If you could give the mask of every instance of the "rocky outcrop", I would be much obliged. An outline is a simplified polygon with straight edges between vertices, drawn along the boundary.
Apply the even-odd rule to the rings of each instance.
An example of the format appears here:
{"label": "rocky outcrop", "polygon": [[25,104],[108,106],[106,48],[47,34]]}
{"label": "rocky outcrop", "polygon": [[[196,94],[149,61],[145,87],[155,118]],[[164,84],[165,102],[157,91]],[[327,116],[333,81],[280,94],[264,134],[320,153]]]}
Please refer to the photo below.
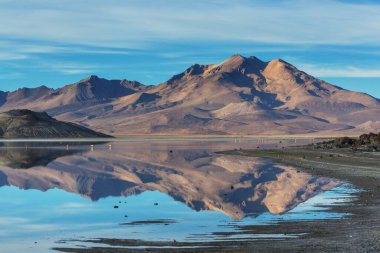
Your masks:
{"label": "rocky outcrop", "polygon": [[376,152],[376,151],[380,152],[380,133],[376,134],[374,133],[371,133],[367,134],[360,135],[360,137],[358,138],[353,138],[347,137],[337,138],[333,140],[314,144],[310,145],[314,148],[321,149],[336,149],[349,148],[353,150],[353,151],[357,151]]}
{"label": "rocky outcrop", "polygon": [[11,110],[11,111],[0,113],[0,137],[9,139],[18,138],[66,138],[89,137],[95,138],[96,137],[111,137],[109,136],[78,125],[59,121],[51,117],[46,113],[35,112],[28,110]]}

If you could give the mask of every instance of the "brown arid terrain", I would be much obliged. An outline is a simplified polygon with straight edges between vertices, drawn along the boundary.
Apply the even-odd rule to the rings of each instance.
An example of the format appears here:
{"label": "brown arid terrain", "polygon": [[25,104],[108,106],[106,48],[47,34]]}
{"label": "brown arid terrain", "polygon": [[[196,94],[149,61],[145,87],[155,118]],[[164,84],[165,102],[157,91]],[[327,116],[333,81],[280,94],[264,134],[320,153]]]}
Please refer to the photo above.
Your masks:
{"label": "brown arid terrain", "polygon": [[44,86],[37,88],[25,88],[12,92],[0,92],[0,110],[5,111],[17,108],[26,108],[37,111],[44,111],[59,120],[74,122],[101,132],[117,136],[145,134],[164,135],[287,135],[294,134],[312,136],[329,136],[358,135],[363,132],[380,131],[380,100],[363,93],[349,91],[327,83],[299,70],[294,66],[280,59],[264,62],[257,58],[235,55],[218,64],[204,65],[196,64],[165,82],[154,86],[146,86],[136,81],[120,80],[108,80],[95,76],[91,76],[73,84],[57,89],[51,89]]}

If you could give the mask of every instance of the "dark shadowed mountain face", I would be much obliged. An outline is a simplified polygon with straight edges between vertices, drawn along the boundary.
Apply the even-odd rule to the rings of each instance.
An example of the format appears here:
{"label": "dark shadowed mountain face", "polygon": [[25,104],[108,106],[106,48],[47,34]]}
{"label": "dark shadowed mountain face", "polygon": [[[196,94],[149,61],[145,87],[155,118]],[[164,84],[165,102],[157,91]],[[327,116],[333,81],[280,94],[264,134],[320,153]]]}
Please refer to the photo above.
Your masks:
{"label": "dark shadowed mountain face", "polygon": [[109,136],[96,132],[82,126],[71,123],[60,122],[49,116],[48,114],[35,112],[28,110],[11,110],[11,111],[0,113],[0,138],[58,138],[81,137],[109,137]]}
{"label": "dark shadowed mountain face", "polygon": [[39,111],[46,111],[58,119],[78,123],[102,131],[118,135],[135,134],[284,134],[344,135],[380,130],[380,100],[363,93],[348,91],[313,77],[280,59],[264,62],[255,57],[246,57],[234,55],[228,59],[218,64],[206,65],[195,64],[166,82],[155,86],[146,86],[135,81],[121,80],[108,80],[92,76],[75,83],[56,90],[41,87],[36,90],[20,91],[16,94],[0,93],[1,111],[17,108],[27,108]]}

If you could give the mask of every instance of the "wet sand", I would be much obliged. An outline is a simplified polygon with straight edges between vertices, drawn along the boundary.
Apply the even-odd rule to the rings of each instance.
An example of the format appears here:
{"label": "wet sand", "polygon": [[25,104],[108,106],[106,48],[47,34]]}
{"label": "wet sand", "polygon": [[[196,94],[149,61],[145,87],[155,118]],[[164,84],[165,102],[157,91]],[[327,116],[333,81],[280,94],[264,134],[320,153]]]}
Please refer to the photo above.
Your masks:
{"label": "wet sand", "polygon": [[197,243],[185,242],[161,242],[119,239],[100,239],[85,241],[100,245],[89,248],[56,248],[63,252],[94,253],[107,252],[380,252],[380,153],[353,153],[348,150],[313,150],[305,148],[290,148],[281,150],[238,150],[221,152],[220,155],[238,155],[268,158],[278,162],[298,167],[302,171],[316,175],[331,177],[350,182],[362,190],[355,194],[357,198],[348,204],[338,205],[333,208],[333,212],[341,212],[353,214],[343,219],[320,221],[284,222],[268,226],[239,226],[240,233],[244,235],[257,233],[258,231],[262,234],[268,234],[301,235],[297,238],[261,240],[242,239],[236,242],[222,241]]}

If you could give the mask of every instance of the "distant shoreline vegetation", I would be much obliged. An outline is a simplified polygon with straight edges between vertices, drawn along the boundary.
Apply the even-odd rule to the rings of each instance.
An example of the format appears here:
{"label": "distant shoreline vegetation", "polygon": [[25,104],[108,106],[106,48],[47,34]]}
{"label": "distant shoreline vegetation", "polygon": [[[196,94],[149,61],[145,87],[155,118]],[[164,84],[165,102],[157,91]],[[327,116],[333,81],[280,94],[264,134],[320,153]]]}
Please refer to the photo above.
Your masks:
{"label": "distant shoreline vegetation", "polygon": [[380,132],[378,133],[372,133],[360,135],[358,138],[343,137],[334,139],[330,141],[326,141],[319,143],[310,144],[311,147],[318,149],[331,149],[350,148],[354,151],[379,152],[380,150]]}

